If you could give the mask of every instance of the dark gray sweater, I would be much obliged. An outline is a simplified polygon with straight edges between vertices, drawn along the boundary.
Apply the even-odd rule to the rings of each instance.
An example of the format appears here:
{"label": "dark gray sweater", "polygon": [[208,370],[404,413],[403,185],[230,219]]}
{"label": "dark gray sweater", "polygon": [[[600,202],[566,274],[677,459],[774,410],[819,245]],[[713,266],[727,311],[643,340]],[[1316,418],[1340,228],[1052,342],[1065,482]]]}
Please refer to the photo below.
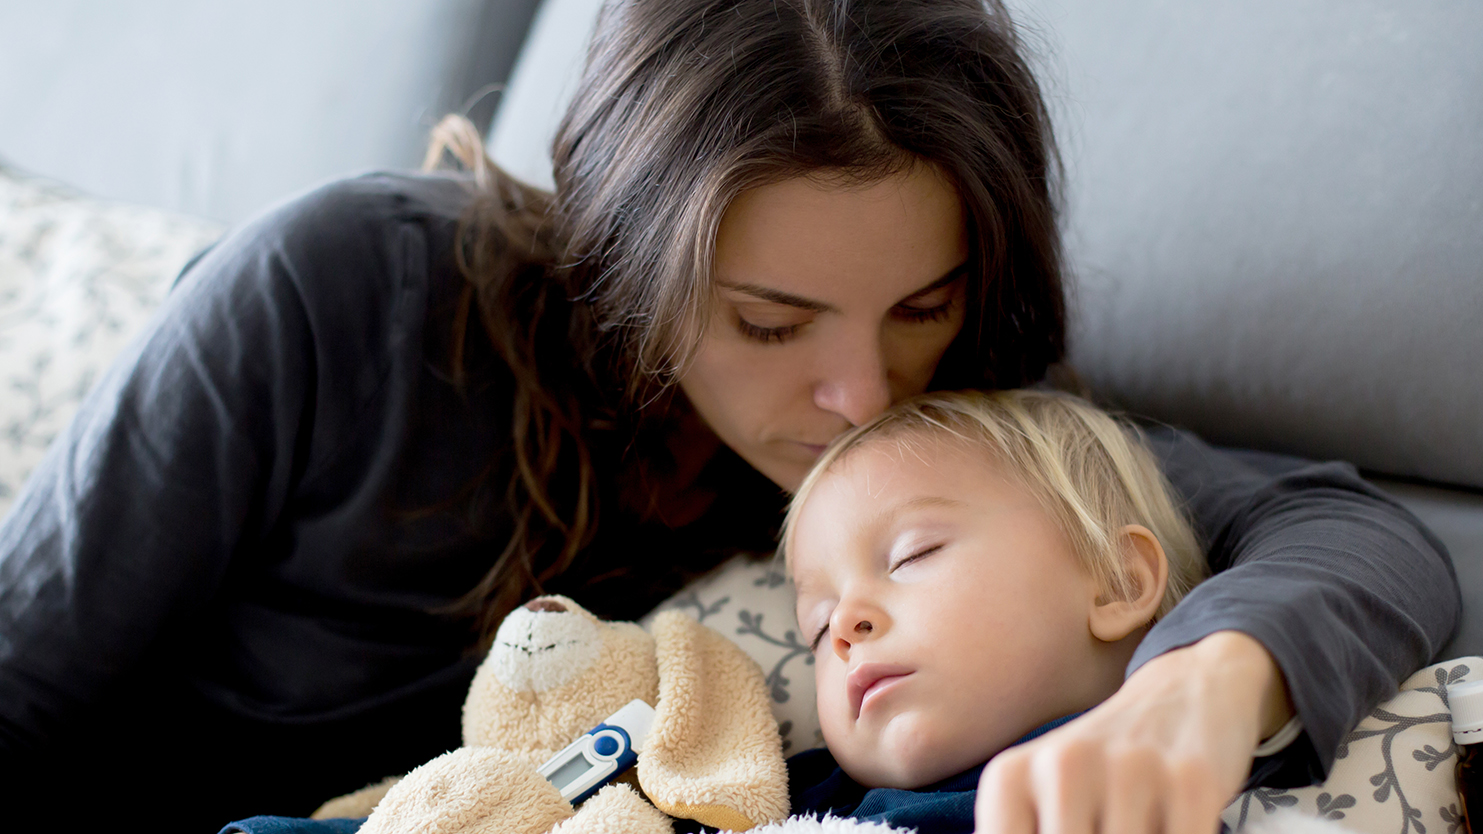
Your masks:
{"label": "dark gray sweater", "polygon": [[[22,803],[60,796],[79,812],[104,801],[111,816],[130,806],[168,810],[183,830],[258,813],[303,814],[330,796],[412,767],[458,743],[459,707],[473,667],[469,624],[432,613],[473,586],[510,533],[500,495],[482,512],[461,493],[487,465],[501,466],[510,433],[509,376],[489,351],[470,357],[478,384],[457,389],[439,369],[461,280],[450,256],[458,219],[469,199],[468,184],[454,177],[380,174],[339,182],[292,201],[229,235],[187,268],[149,331],[116,362],[28,483],[0,530],[0,775]],[[1445,550],[1415,518],[1342,465],[1215,450],[1185,434],[1155,429],[1150,438],[1176,488],[1187,500],[1217,573],[1150,632],[1132,665],[1223,628],[1256,635],[1279,660],[1311,742],[1311,771],[1325,771],[1345,730],[1444,643],[1458,614],[1458,590]],[[635,618],[683,580],[737,549],[766,548],[783,499],[776,489],[732,455],[722,454],[706,475],[727,498],[698,522],[676,531],[608,512],[587,555],[556,587],[606,617]]]}

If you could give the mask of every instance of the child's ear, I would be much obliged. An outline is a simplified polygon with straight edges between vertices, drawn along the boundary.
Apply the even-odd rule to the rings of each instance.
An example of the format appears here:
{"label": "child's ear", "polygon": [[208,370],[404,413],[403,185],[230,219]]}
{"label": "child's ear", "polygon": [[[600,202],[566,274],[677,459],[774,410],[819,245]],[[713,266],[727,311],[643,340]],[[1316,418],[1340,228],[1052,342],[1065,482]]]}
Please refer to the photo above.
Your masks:
{"label": "child's ear", "polygon": [[1090,628],[1095,638],[1107,642],[1121,640],[1151,622],[1163,599],[1168,578],[1167,557],[1158,539],[1147,527],[1130,523],[1119,530],[1120,554],[1130,587],[1129,594],[1122,596],[1106,593],[1094,600],[1090,614]]}

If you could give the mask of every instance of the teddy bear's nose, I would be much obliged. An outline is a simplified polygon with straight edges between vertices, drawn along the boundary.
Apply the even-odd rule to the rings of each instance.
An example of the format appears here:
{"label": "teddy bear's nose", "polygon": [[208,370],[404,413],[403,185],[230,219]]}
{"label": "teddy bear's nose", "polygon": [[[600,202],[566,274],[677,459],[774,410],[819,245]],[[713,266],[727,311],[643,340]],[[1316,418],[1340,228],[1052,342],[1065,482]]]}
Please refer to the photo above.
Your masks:
{"label": "teddy bear's nose", "polygon": [[549,599],[536,599],[527,603],[524,607],[534,612],[542,612],[561,613],[567,610],[565,606],[558,601]]}

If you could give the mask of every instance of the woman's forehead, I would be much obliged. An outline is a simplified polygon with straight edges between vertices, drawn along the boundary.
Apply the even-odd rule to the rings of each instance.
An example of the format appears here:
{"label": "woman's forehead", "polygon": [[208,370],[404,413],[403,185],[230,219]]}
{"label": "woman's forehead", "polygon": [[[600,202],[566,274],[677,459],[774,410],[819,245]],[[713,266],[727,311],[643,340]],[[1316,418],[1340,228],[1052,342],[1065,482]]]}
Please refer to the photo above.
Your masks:
{"label": "woman's forehead", "polygon": [[799,176],[749,189],[738,196],[725,211],[717,231],[714,264],[717,283],[759,287],[798,295],[827,304],[839,305],[864,283],[886,283],[898,295],[919,290],[959,266],[968,255],[968,239],[961,202],[952,186],[929,166],[916,166],[891,177],[863,185],[848,185]]}

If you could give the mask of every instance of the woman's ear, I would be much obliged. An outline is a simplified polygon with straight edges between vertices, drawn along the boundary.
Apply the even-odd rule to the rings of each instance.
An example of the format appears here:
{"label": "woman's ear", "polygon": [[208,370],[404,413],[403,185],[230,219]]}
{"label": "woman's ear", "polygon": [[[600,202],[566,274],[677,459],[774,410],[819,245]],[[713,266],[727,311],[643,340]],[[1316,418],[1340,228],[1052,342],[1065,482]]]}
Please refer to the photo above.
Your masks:
{"label": "woman's ear", "polygon": [[1093,602],[1090,618],[1090,628],[1095,638],[1107,642],[1117,642],[1152,621],[1164,597],[1168,576],[1167,556],[1157,538],[1147,527],[1130,523],[1119,530],[1120,554],[1123,570],[1129,582],[1129,592],[1124,597],[1105,592]]}

